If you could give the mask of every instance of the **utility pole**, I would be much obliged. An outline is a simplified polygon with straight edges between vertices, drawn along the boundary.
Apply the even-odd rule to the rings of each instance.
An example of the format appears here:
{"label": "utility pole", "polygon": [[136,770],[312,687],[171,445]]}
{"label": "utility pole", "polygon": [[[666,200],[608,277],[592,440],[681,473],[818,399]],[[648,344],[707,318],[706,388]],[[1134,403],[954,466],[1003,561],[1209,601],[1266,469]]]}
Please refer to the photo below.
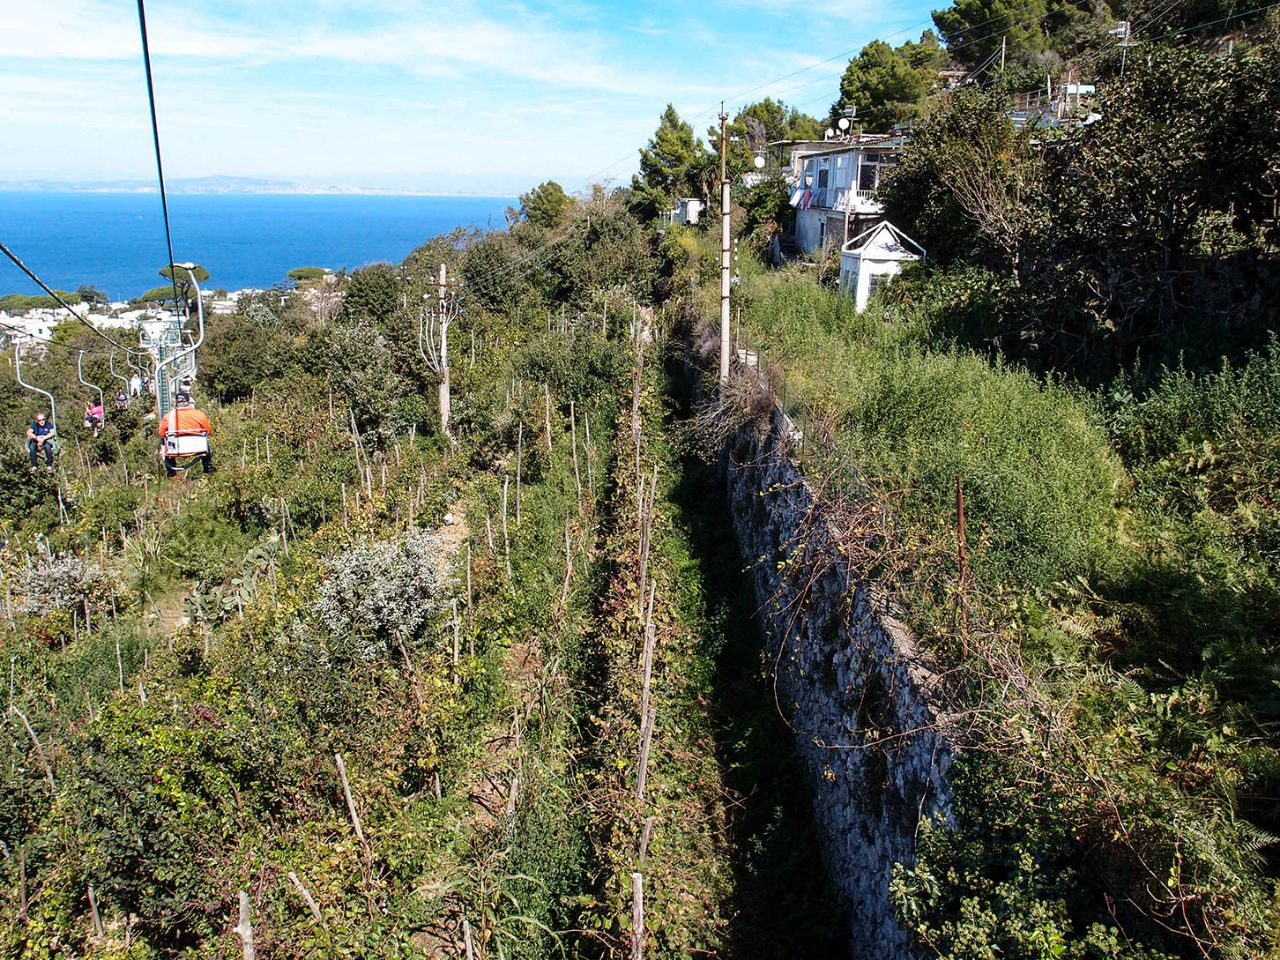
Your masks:
{"label": "utility pole", "polygon": [[721,272],[720,347],[719,381],[723,384],[728,382],[730,367],[731,327],[730,310],[730,269],[731,207],[730,186],[727,177],[727,115],[722,101],[720,114],[721,130],[721,197],[722,219]]}
{"label": "utility pole", "polygon": [[443,259],[439,267],[438,291],[439,317],[439,360],[441,381],[439,385],[439,409],[442,433],[451,438],[450,426],[451,408],[451,390],[448,354],[448,329],[449,323],[446,319],[448,309],[447,268]]}
{"label": "utility pole", "polygon": [[1000,61],[1000,71],[1002,74],[1005,70],[1006,57],[1007,41],[1007,37],[1002,38]]}

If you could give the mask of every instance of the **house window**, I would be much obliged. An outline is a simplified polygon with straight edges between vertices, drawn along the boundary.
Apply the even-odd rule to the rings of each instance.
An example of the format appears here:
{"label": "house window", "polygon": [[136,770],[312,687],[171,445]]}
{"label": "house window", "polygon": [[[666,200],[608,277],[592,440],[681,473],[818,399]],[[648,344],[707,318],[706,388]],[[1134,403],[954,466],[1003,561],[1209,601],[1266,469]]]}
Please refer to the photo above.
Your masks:
{"label": "house window", "polygon": [[825,245],[827,222],[825,218],[819,221],[818,240],[818,244],[820,247]]}
{"label": "house window", "polygon": [[871,274],[868,279],[868,286],[867,291],[868,299],[874,296],[878,288],[889,279],[888,274]]}
{"label": "house window", "polygon": [[819,189],[827,188],[828,184],[830,171],[825,164],[818,170],[818,180],[817,185]]}
{"label": "house window", "polygon": [[864,160],[859,172],[859,179],[858,190],[863,191],[870,192],[876,189],[878,181],[878,175],[879,167]]}

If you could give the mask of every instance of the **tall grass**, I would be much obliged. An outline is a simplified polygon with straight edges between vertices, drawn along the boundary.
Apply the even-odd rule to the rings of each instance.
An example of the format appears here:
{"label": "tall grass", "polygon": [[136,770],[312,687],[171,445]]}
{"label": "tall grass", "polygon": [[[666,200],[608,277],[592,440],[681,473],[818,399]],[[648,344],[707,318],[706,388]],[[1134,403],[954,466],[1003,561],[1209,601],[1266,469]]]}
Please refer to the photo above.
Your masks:
{"label": "tall grass", "polygon": [[751,279],[747,326],[752,336],[765,342],[766,361],[780,361],[789,392],[838,424],[837,438],[857,464],[889,489],[899,491],[907,519],[945,537],[956,527],[956,479],[963,487],[975,571],[992,582],[1025,582],[1041,586],[1102,563],[1116,517],[1113,505],[1123,474],[1109,444],[1098,407],[1086,395],[960,349],[930,347],[928,320],[903,310],[899,321],[874,308],[857,315],[851,299],[806,280]]}

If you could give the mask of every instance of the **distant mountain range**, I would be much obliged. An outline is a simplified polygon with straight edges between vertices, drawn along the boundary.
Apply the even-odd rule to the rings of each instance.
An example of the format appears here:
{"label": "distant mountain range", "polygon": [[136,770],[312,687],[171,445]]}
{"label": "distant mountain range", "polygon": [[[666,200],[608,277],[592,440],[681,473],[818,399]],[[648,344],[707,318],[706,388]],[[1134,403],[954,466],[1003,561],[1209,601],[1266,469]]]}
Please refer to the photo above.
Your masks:
{"label": "distant mountain range", "polygon": [[[403,195],[432,195],[427,191],[370,188],[354,186],[303,185],[290,181],[228,176],[211,176],[199,178],[170,180],[165,184],[170,195],[248,194]],[[135,193],[158,193],[155,181],[137,180],[65,181],[27,180],[23,181],[0,181],[0,190],[24,192]]]}

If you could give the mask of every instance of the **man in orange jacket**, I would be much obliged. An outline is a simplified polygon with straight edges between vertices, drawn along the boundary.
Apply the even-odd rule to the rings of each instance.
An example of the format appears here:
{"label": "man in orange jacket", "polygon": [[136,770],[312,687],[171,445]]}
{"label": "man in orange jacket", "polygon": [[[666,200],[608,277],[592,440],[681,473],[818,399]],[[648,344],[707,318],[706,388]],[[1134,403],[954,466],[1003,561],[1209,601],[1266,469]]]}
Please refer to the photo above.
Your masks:
{"label": "man in orange jacket", "polygon": [[[211,447],[208,442],[211,429],[208,417],[201,411],[195,408],[193,403],[188,397],[162,418],[159,425],[159,433],[162,443],[167,436],[201,436],[205,439],[204,450],[196,457],[202,462],[204,473],[211,473],[215,471],[212,461]],[[164,461],[167,474],[171,477],[178,473],[173,463],[177,455],[164,454]]]}

